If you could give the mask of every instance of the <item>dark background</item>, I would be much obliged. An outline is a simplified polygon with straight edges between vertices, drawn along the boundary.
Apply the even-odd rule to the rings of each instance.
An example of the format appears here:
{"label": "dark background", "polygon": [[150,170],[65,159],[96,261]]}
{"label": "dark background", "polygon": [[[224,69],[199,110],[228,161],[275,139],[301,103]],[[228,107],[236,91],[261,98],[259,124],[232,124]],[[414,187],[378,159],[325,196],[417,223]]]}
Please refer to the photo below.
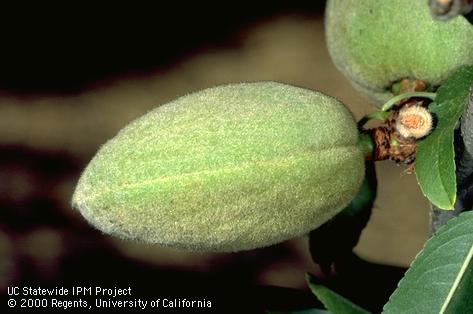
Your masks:
{"label": "dark background", "polygon": [[[132,287],[134,296],[149,300],[155,298],[204,298],[213,302],[212,310],[221,313],[237,312],[258,313],[265,309],[294,309],[317,305],[304,283],[304,272],[320,273],[311,261],[305,237],[268,248],[232,254],[191,253],[114,239],[94,230],[70,207],[69,202],[79,175],[100,145],[130,121],[156,106],[185,93],[223,83],[251,80],[274,80],[321,90],[345,101],[357,118],[373,109],[336,70],[330,60],[323,39],[323,1],[272,1],[259,5],[233,2],[191,4],[184,2],[144,7],[135,4],[100,6],[93,4],[49,8],[28,6],[3,10],[0,25],[0,275],[1,308],[6,309],[7,287],[12,286],[77,286]],[[355,251],[367,260],[406,267],[426,240],[428,227],[427,204],[420,194],[413,176],[400,175],[403,169],[384,162],[377,165],[380,178],[380,192],[371,221]],[[383,289],[376,285],[364,288],[371,280],[366,279],[350,292],[359,303],[371,309],[378,309],[388,295],[384,291],[378,300],[370,299],[369,294]]]}
{"label": "dark background", "polygon": [[161,3],[156,6],[133,5],[129,3],[124,5],[104,6],[87,5],[67,8],[26,8],[3,12],[1,34],[2,41],[0,85],[3,91],[20,93],[43,92],[74,93],[82,91],[98,80],[130,74],[148,74],[160,69],[172,67],[175,63],[212,47],[227,47],[238,46],[238,38],[230,38],[236,33],[262,20],[285,14],[298,14],[308,16],[321,16],[326,1],[273,1],[264,3],[222,2],[201,1],[197,3],[182,1]]}

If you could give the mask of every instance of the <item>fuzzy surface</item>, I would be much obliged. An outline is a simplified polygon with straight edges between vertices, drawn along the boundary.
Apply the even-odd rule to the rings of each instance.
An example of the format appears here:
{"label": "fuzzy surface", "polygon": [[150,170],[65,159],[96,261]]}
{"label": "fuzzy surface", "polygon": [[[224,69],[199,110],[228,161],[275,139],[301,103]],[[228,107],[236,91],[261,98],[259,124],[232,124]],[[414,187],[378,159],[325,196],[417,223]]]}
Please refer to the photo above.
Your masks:
{"label": "fuzzy surface", "polygon": [[337,100],[314,91],[272,82],[259,82],[219,86],[188,95],[155,109],[128,125],[102,147],[84,171],[73,196],[73,204],[91,224],[108,234],[182,249],[213,251],[236,251],[268,246],[306,233],[325,222],[339,212],[356,194],[364,175],[363,155],[357,146],[358,135],[352,114]]}
{"label": "fuzzy surface", "polygon": [[339,70],[352,81],[353,85],[377,104],[382,104],[393,96],[391,92],[392,84],[404,78],[412,78],[422,80],[437,87],[460,66],[473,64],[473,26],[461,15],[449,21],[432,20],[426,0],[329,0],[327,3],[325,21],[327,45],[332,59]]}

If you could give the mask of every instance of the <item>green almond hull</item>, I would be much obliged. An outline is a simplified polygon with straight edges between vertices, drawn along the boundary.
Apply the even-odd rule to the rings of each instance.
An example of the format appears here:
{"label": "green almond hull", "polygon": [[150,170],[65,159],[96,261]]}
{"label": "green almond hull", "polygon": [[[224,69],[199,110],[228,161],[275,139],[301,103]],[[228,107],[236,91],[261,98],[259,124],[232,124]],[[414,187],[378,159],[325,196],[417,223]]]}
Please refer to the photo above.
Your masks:
{"label": "green almond hull", "polygon": [[473,64],[473,27],[464,17],[460,16],[446,22],[433,20],[430,14],[427,0],[329,0],[326,7],[325,24],[327,45],[333,61],[339,70],[350,79],[357,89],[379,105],[392,98],[391,86],[400,79],[409,78],[422,80],[434,86],[438,86],[460,66]]}
{"label": "green almond hull", "polygon": [[306,233],[327,221],[347,205],[357,192],[364,174],[363,156],[357,145],[357,130],[351,113],[337,100],[314,91],[271,82],[262,82],[220,86],[185,96],[155,109],[127,126],[101,148],[82,174],[73,197],[73,204],[91,224],[106,233],[121,237],[183,249],[211,251],[236,251],[268,246]]}

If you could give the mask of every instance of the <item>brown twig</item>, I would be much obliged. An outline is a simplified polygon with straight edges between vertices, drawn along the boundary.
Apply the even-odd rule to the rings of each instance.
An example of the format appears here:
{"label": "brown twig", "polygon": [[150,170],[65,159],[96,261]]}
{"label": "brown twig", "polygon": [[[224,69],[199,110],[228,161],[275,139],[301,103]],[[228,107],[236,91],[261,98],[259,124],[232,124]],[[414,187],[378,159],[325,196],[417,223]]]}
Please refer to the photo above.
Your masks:
{"label": "brown twig", "polygon": [[[373,152],[371,159],[376,161],[385,160],[393,160],[399,163],[403,163],[408,165],[412,165],[415,159],[417,140],[421,137],[425,136],[430,130],[430,126],[424,135],[411,136],[402,130],[399,122],[406,124],[406,121],[400,121],[400,113],[407,111],[408,117],[408,122],[417,122],[409,126],[414,128],[418,127],[421,121],[418,120],[423,118],[417,114],[415,109],[413,114],[409,113],[409,108],[424,108],[428,106],[429,100],[422,98],[411,98],[400,102],[391,110],[388,118],[383,122],[381,126],[364,131],[371,136],[373,147]],[[398,83],[398,93],[421,92],[426,90],[426,85],[423,81],[404,79]],[[410,173],[413,170],[411,166]],[[401,118],[405,118],[404,114]]]}

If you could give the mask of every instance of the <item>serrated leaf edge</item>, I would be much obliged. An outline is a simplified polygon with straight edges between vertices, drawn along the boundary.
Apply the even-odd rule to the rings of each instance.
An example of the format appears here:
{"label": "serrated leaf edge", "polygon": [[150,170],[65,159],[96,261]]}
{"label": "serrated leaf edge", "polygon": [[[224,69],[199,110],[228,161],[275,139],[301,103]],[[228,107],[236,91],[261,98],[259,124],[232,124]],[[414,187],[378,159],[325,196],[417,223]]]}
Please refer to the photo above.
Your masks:
{"label": "serrated leaf edge", "polygon": [[[426,192],[427,189],[425,187],[417,177],[417,181],[421,190],[422,194],[433,204],[439,208],[444,210],[448,210],[449,211],[454,210],[454,205],[456,201],[456,192],[451,202],[447,205],[446,206],[443,202],[439,202],[434,198],[436,197],[432,197],[430,193]],[[448,197],[448,194],[442,183],[442,187],[443,191],[447,196],[445,197],[450,200],[450,197]],[[442,179],[439,180],[442,181]]]}
{"label": "serrated leaf edge", "polygon": [[[383,306],[382,314],[383,313],[385,313],[385,308],[387,304],[391,302],[392,297],[397,293],[400,286],[410,272],[412,272],[412,267],[414,263],[415,263],[417,259],[424,251],[428,244],[442,232],[442,230],[449,228],[455,221],[457,219],[460,217],[466,216],[473,215],[473,212],[465,212],[459,216],[449,220],[447,223],[440,228],[435,236],[433,236],[426,241],[422,249],[417,254],[407,270],[404,275],[398,283],[395,290],[394,291],[390,296],[387,303]],[[465,221],[459,223],[468,223],[465,218]]]}
{"label": "serrated leaf edge", "polygon": [[445,301],[442,305],[442,307],[439,313],[441,314],[445,313],[446,310],[462,278],[462,277],[473,258],[473,245],[471,245],[470,249],[458,274],[449,292]]}

